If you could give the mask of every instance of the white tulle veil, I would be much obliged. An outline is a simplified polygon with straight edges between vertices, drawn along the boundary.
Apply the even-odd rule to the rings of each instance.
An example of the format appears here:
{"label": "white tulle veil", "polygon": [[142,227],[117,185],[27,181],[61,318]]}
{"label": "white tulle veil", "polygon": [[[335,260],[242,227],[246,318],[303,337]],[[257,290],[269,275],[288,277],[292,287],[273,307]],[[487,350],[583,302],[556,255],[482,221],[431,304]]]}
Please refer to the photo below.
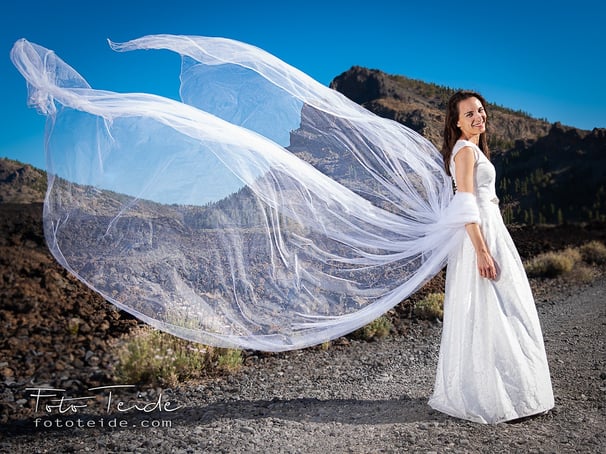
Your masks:
{"label": "white tulle veil", "polygon": [[302,348],[341,336],[365,325],[410,295],[441,269],[452,246],[464,235],[463,223],[478,219],[473,196],[461,194],[452,199],[452,183],[443,169],[442,156],[426,139],[396,122],[380,118],[262,50],[240,42],[219,38],[155,35],[112,46],[115,50],[168,49],[182,55],[181,102],[150,94],[109,92],[95,89],[51,51],[22,39],[15,44],[10,57],[28,83],[29,103],[47,116],[47,166],[49,182],[44,208],[45,237],[53,255],[63,266],[109,301],[155,327],[187,339],[211,345],[274,351]]}

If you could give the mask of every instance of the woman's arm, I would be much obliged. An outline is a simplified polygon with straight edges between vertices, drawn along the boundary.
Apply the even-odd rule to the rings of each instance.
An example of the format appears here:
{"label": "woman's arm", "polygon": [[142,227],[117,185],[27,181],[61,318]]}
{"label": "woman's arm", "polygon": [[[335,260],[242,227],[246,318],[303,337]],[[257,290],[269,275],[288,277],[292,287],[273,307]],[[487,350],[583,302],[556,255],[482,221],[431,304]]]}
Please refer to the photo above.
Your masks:
{"label": "woman's arm", "polygon": [[[478,224],[474,223],[470,223],[466,225],[466,230],[470,238],[476,252],[478,268],[481,276],[490,279],[495,279],[497,275],[496,267],[493,259],[486,245],[486,243]],[[455,178],[457,191],[464,192],[474,193],[474,174],[475,156],[472,147],[463,147],[456,155],[454,159],[455,163]]]}

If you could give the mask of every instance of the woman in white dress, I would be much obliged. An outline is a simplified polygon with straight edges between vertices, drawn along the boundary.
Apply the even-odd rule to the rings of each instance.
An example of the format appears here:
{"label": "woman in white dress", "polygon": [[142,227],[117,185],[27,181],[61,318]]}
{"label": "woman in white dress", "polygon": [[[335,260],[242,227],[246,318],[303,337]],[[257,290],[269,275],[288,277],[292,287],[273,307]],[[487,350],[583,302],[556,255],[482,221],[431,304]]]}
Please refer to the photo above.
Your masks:
{"label": "woman in white dress", "polygon": [[502,220],[495,191],[495,169],[489,160],[486,132],[487,117],[484,100],[479,94],[471,92],[457,92],[449,101],[445,127],[443,153],[446,170],[453,178],[457,192],[476,213],[474,221],[465,225],[468,234],[448,258],[443,330],[434,392],[429,402],[430,406],[449,415],[481,423],[495,423],[517,419],[545,412],[554,406],[554,401],[550,377],[539,320],[531,290],[518,253]]}

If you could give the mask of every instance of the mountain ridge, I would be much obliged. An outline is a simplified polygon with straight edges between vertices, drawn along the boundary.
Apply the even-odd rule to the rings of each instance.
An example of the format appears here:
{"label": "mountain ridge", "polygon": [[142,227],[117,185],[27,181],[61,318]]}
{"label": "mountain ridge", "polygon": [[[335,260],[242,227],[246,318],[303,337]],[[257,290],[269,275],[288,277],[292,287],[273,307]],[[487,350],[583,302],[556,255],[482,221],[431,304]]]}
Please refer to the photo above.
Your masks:
{"label": "mountain ridge", "polygon": [[[534,118],[526,113],[488,103],[488,137],[493,162],[497,170],[497,189],[505,221],[510,224],[552,224],[606,221],[606,178],[602,169],[606,168],[606,128],[585,130]],[[448,98],[454,93],[454,89],[397,75],[390,75],[378,70],[355,66],[333,79],[330,86],[377,115],[397,121],[425,136],[439,149],[441,145],[445,109]],[[0,202],[26,203],[30,200],[43,201],[45,192],[46,174],[32,166],[4,159],[0,171]],[[302,123],[300,129],[291,132],[290,151],[338,180],[351,180],[357,178],[349,169],[353,164],[337,150],[315,150],[315,139]],[[219,208],[239,209],[251,197],[245,190],[243,194],[231,196],[219,203]]]}
{"label": "mountain ridge", "polygon": [[[493,163],[497,170],[497,190],[506,222],[521,224],[606,221],[606,178],[602,170],[606,164],[606,128],[585,130],[534,118],[527,113],[488,103],[488,138]],[[397,75],[390,75],[378,70],[354,66],[333,79],[329,86],[378,115],[397,121],[425,136],[440,150],[442,144],[442,134],[447,100],[457,90]]]}

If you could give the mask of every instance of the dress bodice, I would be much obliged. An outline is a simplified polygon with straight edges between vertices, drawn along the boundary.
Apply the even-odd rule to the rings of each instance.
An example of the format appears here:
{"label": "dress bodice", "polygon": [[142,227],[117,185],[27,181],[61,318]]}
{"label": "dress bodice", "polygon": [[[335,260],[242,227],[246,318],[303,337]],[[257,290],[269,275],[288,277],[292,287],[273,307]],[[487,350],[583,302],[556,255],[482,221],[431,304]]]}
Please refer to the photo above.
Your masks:
{"label": "dress bodice", "polygon": [[454,159],[457,153],[464,147],[468,146],[472,148],[475,156],[474,175],[474,192],[478,199],[487,200],[498,203],[495,186],[496,176],[496,172],[493,165],[484,154],[477,145],[472,142],[464,140],[458,140],[454,145],[450,163],[450,167],[453,179],[456,171]]}

